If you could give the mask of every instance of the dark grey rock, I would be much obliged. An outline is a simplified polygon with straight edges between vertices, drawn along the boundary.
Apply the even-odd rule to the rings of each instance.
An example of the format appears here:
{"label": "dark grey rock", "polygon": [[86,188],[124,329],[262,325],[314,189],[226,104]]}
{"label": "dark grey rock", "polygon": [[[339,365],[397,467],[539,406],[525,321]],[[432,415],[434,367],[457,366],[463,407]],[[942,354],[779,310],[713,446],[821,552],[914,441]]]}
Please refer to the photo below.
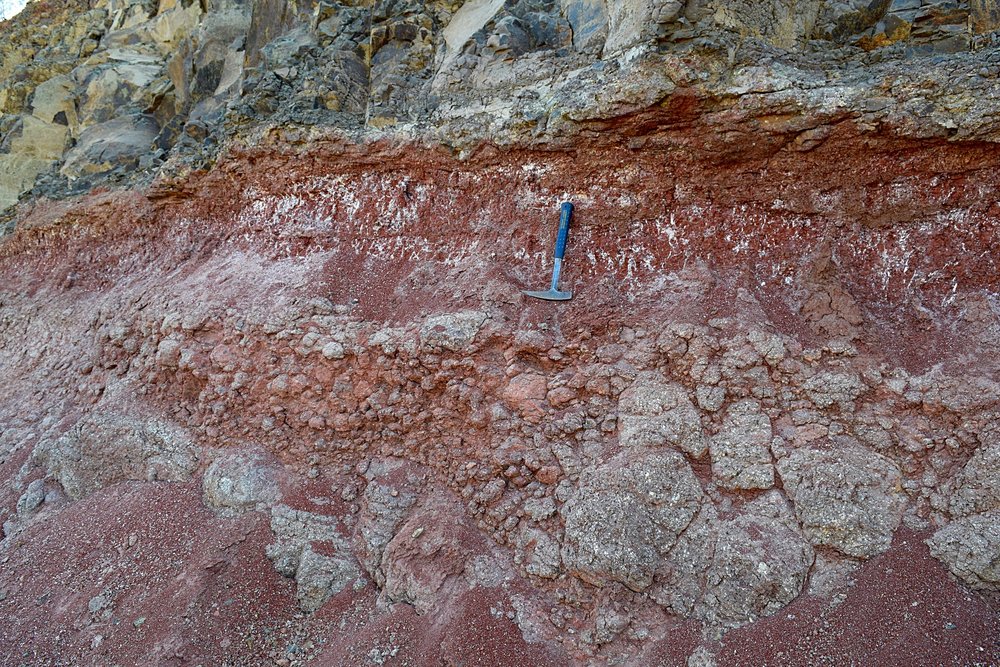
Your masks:
{"label": "dark grey rock", "polygon": [[159,128],[150,116],[138,115],[119,117],[90,127],[83,131],[75,147],[67,152],[61,173],[71,180],[95,176],[107,173],[117,168],[130,168],[136,166],[140,158],[150,152],[159,132]]}
{"label": "dark grey rock", "polygon": [[602,48],[607,37],[608,21],[607,9],[605,0],[562,0],[561,4],[564,15],[572,27],[573,35],[573,45],[579,50],[586,53],[599,53]]}

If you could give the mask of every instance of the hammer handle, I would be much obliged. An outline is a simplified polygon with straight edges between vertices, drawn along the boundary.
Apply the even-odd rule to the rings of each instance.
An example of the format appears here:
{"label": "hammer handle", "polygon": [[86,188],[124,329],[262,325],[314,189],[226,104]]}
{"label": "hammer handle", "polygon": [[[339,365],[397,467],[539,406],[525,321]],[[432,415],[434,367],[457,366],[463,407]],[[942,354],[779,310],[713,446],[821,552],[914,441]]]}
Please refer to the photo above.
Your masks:
{"label": "hammer handle", "polygon": [[569,202],[563,202],[561,205],[561,213],[555,249],[555,258],[560,260],[564,259],[565,249],[571,217],[573,210],[573,204]]}

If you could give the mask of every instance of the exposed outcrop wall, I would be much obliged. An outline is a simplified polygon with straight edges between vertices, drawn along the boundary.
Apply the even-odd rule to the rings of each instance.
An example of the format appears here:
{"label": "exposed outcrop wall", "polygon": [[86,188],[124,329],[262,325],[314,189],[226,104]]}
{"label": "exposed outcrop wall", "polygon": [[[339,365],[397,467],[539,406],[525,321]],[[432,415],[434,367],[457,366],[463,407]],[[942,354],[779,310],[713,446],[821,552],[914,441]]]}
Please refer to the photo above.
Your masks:
{"label": "exposed outcrop wall", "polygon": [[992,2],[731,2],[545,0],[408,3],[384,0],[370,2],[217,0],[213,2],[96,0],[66,3],[37,2],[4,26],[7,34],[0,71],[0,207],[9,208],[22,193],[58,197],[106,183],[138,182],[211,164],[223,146],[234,140],[253,141],[267,126],[333,126],[355,138],[380,136],[433,141],[460,148],[487,142],[516,145],[570,141],[592,121],[616,117],[677,98],[700,100],[699,112],[724,111],[747,96],[762,97],[779,106],[771,113],[809,118],[863,117],[866,123],[900,128],[906,136],[993,139],[997,132],[991,111],[996,95],[994,36],[998,11]]}
{"label": "exposed outcrop wall", "polygon": [[[56,8],[40,3],[10,24],[1,70],[8,232],[0,251],[0,520],[0,602],[14,640],[1,656],[10,664],[471,664],[790,665],[892,662],[902,644],[918,664],[992,664],[997,654],[1000,529],[996,272],[994,7],[988,2],[621,2],[135,3],[100,1]],[[564,278],[575,299],[561,304],[526,300],[520,290],[545,286],[558,204],[576,203]]]}

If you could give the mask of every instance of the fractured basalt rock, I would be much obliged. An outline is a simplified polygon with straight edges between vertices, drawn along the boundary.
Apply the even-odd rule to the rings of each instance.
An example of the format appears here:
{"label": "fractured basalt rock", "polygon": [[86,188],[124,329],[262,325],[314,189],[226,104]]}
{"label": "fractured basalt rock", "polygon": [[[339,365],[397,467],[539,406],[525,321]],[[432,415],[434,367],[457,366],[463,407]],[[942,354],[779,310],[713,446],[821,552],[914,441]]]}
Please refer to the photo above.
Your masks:
{"label": "fractured basalt rock", "polygon": [[638,378],[634,384],[623,392],[619,399],[619,439],[623,446],[630,448],[656,448],[666,445],[673,446],[696,458],[701,457],[708,450],[708,444],[702,429],[700,417],[683,387],[666,382],[651,373]]}
{"label": "fractured basalt rock", "polygon": [[369,480],[362,497],[360,520],[356,534],[360,544],[361,564],[378,585],[383,585],[386,577],[384,558],[385,551],[417,501],[418,496],[406,465],[400,460],[378,461],[370,463],[365,473]]}
{"label": "fractured basalt rock", "polygon": [[791,508],[781,495],[773,491],[747,505],[737,517],[719,523],[710,566],[706,573],[706,593],[702,604],[705,616],[710,620],[732,624],[743,624],[774,613],[796,598],[802,590],[814,560],[814,550],[800,531]]}
{"label": "fractured basalt rock", "polygon": [[703,495],[700,485],[682,456],[676,452],[666,451],[631,457],[621,456],[602,466],[584,471],[578,489],[561,510],[565,520],[565,539],[562,553],[563,563],[568,571],[595,585],[616,581],[638,591],[651,586],[656,569],[699,510]]}
{"label": "fractured basalt rock", "polygon": [[114,483],[127,480],[164,481],[185,481],[190,479],[197,466],[199,457],[198,451],[182,429],[156,420],[144,420],[129,416],[98,413],[83,418],[64,435],[55,440],[41,443],[32,454],[33,460],[47,470],[62,486],[70,498],[77,500]]}
{"label": "fractured basalt rock", "polygon": [[805,533],[812,544],[830,546],[846,555],[861,558],[869,558],[889,549],[894,531],[900,523],[903,498],[899,487],[902,477],[899,468],[886,458],[860,448],[820,449],[807,448],[793,451],[777,461],[777,470]]}
{"label": "fractured basalt rock", "polygon": [[953,574],[973,588],[995,592],[1000,591],[1000,510],[995,509],[991,511],[958,519],[938,531],[927,541],[932,555],[946,564]]}
{"label": "fractured basalt rock", "polygon": [[394,602],[405,602],[413,605],[419,613],[425,613],[447,604],[452,588],[459,587],[458,579],[472,558],[476,544],[474,531],[466,523],[457,504],[430,500],[411,514],[385,548],[382,559],[385,578],[382,588],[386,597]]}
{"label": "fractured basalt rock", "polygon": [[1000,506],[1000,443],[991,443],[980,447],[950,483],[951,492],[948,508],[951,515],[958,518],[992,510]]}
{"label": "fractured basalt rock", "polygon": [[225,516],[231,516],[247,511],[266,508],[276,503],[280,497],[280,491],[277,480],[279,473],[274,465],[268,465],[260,453],[242,454],[222,454],[214,459],[204,474],[202,482],[203,499],[207,506]]}
{"label": "fractured basalt rock", "polygon": [[[997,28],[997,9],[994,2],[788,2],[684,2],[677,0],[584,0],[493,2],[289,2],[148,3],[99,1],[92,7],[77,3],[31,8],[8,24],[12,36],[0,72],[0,125],[26,123],[31,113],[44,124],[51,155],[40,159],[10,144],[0,151],[0,196],[6,209],[35,184],[50,195],[80,191],[84,185],[43,176],[53,167],[71,180],[113,170],[118,179],[148,179],[150,168],[173,170],[178,163],[207,164],[229,142],[268,119],[339,128],[363,135],[419,132],[464,145],[498,131],[510,142],[539,140],[587,119],[613,117],[658,103],[686,78],[698,79],[696,70],[745,65],[748,77],[758,48],[801,69],[793,86],[805,91],[838,84],[818,78],[803,55],[816,50],[861,75],[860,101],[894,75],[866,62],[842,44],[874,52],[904,44],[887,56],[890,63],[957,53],[971,61]],[[132,116],[127,142],[95,149],[94,127]],[[51,30],[38,54],[28,49],[32,12],[45,16]],[[897,122],[918,112],[905,93],[897,100],[889,99],[880,114]],[[700,82],[699,96],[740,95],[742,82]],[[814,124],[800,129],[809,150],[823,142]],[[938,114],[954,115],[949,103],[927,100]],[[693,67],[673,71],[687,54],[697,54]],[[939,125],[933,114],[920,113],[920,122]],[[955,120],[948,117],[938,131],[954,130]],[[156,152],[149,152],[148,133],[155,134]],[[88,150],[74,149],[73,142],[90,143]]]}
{"label": "fractured basalt rock", "polygon": [[337,518],[315,514],[281,505],[271,508],[271,529],[276,537],[274,543],[267,546],[266,553],[279,573],[296,581],[296,597],[301,609],[308,612],[316,611],[333,596],[359,581],[361,573]]}
{"label": "fractured basalt rock", "polygon": [[763,412],[758,401],[746,400],[733,404],[727,411],[721,431],[711,439],[710,448],[713,474],[722,487],[734,489],[768,489],[774,485],[774,470],[770,448],[773,434],[770,419]]}

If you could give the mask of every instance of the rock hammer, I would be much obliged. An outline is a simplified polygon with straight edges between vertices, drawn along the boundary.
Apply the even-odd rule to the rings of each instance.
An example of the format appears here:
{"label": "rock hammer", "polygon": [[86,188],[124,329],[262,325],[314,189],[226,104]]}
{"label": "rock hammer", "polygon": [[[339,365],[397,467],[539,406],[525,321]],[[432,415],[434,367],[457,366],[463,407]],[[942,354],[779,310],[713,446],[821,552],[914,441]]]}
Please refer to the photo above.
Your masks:
{"label": "rock hammer", "polygon": [[556,242],[553,271],[550,289],[543,291],[523,291],[527,296],[552,301],[566,301],[572,298],[572,291],[558,291],[558,285],[571,217],[573,210],[573,204],[569,202],[562,202],[561,207],[561,213]]}

